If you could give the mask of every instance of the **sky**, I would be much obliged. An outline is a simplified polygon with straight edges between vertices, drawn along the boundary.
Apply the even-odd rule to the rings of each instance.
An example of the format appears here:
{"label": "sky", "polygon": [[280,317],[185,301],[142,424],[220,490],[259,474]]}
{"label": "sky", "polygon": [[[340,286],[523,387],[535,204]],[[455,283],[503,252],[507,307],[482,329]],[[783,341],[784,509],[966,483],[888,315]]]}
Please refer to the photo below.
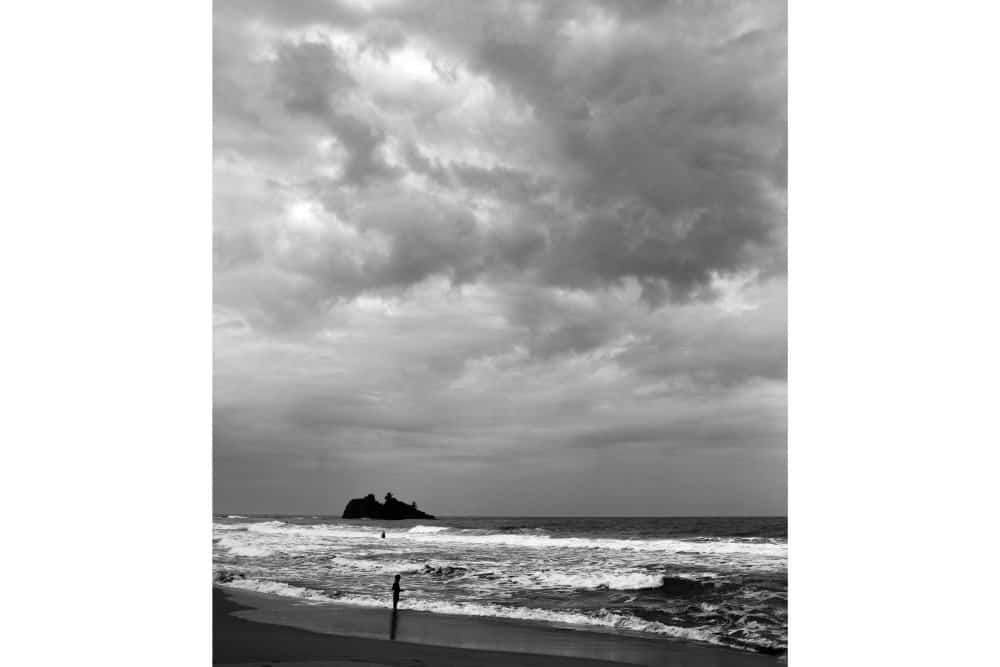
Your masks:
{"label": "sky", "polygon": [[456,2],[215,0],[213,43],[213,471],[217,512],[339,514],[350,497],[389,492],[437,515],[662,516],[786,514],[787,146],[786,8],[783,2]]}

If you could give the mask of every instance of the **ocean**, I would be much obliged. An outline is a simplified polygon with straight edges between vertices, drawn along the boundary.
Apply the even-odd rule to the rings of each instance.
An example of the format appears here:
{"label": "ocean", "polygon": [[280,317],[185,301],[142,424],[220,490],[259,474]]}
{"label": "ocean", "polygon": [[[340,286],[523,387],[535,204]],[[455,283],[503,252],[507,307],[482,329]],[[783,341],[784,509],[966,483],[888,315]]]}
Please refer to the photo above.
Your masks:
{"label": "ocean", "polygon": [[670,637],[727,646],[748,651],[783,654],[787,644],[787,519],[783,517],[617,518],[464,517],[406,521],[346,520],[334,516],[216,515],[213,526],[213,565],[218,585],[300,599],[309,603],[391,607],[390,589],[394,575],[402,575],[400,608],[439,613],[488,616],[653,638]]}

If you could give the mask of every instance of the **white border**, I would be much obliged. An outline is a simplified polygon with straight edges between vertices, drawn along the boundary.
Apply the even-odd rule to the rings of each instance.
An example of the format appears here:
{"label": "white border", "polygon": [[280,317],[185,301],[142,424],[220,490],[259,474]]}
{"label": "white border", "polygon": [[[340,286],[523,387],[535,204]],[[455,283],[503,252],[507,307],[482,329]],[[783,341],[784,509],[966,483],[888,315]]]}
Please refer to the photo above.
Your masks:
{"label": "white border", "polygon": [[[14,4],[5,11],[2,60],[5,66],[3,286],[4,550],[5,661],[11,664],[206,664],[210,659],[209,579],[210,449],[210,4],[158,5],[123,2]],[[790,407],[791,661],[803,665],[989,664],[997,594],[995,569],[997,404],[997,179],[996,10],[989,3],[793,3],[791,10],[791,403]]]}
{"label": "white border", "polygon": [[4,407],[3,556],[4,662],[13,665],[185,665],[210,663],[211,356],[211,3],[94,2],[14,3],[5,7],[0,59],[4,63],[3,162],[3,365]]}
{"label": "white border", "polygon": [[792,3],[790,14],[790,662],[808,666],[989,664],[997,598],[991,544],[996,525],[996,428],[989,423],[996,404],[997,282],[995,271],[997,244],[997,85],[996,10],[989,3]]}

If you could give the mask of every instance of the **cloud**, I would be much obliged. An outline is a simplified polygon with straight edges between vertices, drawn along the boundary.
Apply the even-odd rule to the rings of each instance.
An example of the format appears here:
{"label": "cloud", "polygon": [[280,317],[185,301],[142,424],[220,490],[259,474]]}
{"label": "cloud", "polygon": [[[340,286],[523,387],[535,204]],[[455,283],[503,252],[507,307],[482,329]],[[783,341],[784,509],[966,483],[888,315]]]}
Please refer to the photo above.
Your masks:
{"label": "cloud", "polygon": [[[394,456],[420,461],[424,473],[440,481],[450,466],[490,461],[496,475],[514,474],[511,461],[537,460],[555,475],[559,452],[600,458],[609,448],[628,447],[635,458],[705,451],[703,474],[711,474],[710,452],[735,450],[766,458],[784,441],[786,208],[786,23],[784,3],[488,3],[278,2],[220,0],[214,9],[214,297],[216,308],[216,386],[218,475],[229,476],[244,452],[261,480],[279,452],[293,461],[340,461],[363,477]],[[225,482],[225,498],[243,497],[238,482]],[[768,491],[762,507],[782,495]]]}

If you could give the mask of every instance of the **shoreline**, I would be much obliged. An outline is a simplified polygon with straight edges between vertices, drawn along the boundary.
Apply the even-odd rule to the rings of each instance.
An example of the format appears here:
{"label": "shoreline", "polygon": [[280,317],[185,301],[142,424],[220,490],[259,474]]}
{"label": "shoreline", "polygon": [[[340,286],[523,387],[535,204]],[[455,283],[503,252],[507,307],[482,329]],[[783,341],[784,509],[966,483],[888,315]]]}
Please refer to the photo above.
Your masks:
{"label": "shoreline", "polygon": [[520,622],[513,620],[439,614],[401,609],[395,617],[387,610],[333,604],[317,605],[275,596],[213,585],[213,662],[217,664],[333,660],[345,665],[360,662],[384,661],[378,664],[412,664],[416,658],[428,665],[481,665],[491,667],[513,665],[555,665],[567,667],[606,667],[626,665],[673,665],[693,667],[772,667],[782,663],[777,657],[669,638],[653,639]]}

